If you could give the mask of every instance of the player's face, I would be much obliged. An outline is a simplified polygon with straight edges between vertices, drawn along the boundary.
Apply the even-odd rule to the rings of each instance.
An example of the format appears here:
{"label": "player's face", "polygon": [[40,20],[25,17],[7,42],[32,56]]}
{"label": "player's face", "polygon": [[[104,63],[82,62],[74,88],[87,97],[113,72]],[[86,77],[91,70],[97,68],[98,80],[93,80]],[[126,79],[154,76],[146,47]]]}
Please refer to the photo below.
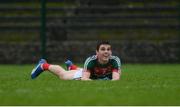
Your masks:
{"label": "player's face", "polygon": [[103,64],[108,62],[111,55],[112,55],[111,46],[106,44],[102,45],[100,45],[99,50],[96,50],[96,54],[98,58],[98,61]]}

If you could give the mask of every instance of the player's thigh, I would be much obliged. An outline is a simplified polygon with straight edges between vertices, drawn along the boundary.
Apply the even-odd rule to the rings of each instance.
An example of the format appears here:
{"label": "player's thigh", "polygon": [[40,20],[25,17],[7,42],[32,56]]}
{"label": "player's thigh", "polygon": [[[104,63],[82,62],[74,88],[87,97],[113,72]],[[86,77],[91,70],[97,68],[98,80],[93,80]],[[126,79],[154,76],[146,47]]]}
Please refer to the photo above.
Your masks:
{"label": "player's thigh", "polygon": [[74,76],[77,71],[78,70],[70,70],[72,71],[67,71],[63,73],[62,79],[65,80],[73,80],[74,78]]}

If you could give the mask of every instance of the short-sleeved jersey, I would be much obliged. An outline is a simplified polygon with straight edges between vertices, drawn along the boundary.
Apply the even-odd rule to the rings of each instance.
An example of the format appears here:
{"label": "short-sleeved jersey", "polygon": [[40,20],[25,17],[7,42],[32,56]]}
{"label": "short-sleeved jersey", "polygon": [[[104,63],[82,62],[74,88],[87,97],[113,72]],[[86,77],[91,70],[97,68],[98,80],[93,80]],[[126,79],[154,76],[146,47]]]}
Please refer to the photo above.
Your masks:
{"label": "short-sleeved jersey", "polygon": [[89,70],[90,72],[90,79],[97,80],[95,79],[111,80],[112,78],[112,72],[118,72],[121,66],[121,64],[120,59],[116,56],[111,56],[108,62],[109,63],[103,64],[101,64],[99,63],[96,55],[94,55],[86,59],[85,63],[84,64],[84,68],[85,70]]}

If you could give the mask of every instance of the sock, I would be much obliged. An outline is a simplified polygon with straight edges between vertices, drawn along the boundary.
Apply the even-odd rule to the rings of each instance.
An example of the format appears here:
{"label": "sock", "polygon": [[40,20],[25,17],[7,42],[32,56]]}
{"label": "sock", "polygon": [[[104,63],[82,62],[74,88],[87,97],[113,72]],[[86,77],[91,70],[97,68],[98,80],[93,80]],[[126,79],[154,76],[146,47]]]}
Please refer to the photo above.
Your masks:
{"label": "sock", "polygon": [[78,67],[77,66],[73,64],[74,65],[69,66],[69,70],[76,70]]}
{"label": "sock", "polygon": [[41,66],[43,70],[49,70],[49,68],[50,64],[46,63],[42,64]]}

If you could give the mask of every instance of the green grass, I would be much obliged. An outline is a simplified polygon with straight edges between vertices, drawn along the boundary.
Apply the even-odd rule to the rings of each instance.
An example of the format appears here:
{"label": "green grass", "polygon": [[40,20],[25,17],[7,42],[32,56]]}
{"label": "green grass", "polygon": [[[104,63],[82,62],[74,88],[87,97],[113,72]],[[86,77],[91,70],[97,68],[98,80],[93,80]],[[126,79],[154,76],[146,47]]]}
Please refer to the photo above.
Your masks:
{"label": "green grass", "polygon": [[180,100],[180,74],[179,70],[180,68],[180,64],[127,64],[122,66],[122,77],[120,81],[78,81],[72,80],[66,81],[60,80],[55,76],[48,72],[41,74],[37,79],[33,80],[30,79],[30,72],[34,65],[0,65],[0,105],[17,105],[15,106],[24,105],[70,105],[79,105],[77,106],[86,105],[105,105],[109,106],[114,105],[139,105],[152,105],[180,105],[179,98]]}

